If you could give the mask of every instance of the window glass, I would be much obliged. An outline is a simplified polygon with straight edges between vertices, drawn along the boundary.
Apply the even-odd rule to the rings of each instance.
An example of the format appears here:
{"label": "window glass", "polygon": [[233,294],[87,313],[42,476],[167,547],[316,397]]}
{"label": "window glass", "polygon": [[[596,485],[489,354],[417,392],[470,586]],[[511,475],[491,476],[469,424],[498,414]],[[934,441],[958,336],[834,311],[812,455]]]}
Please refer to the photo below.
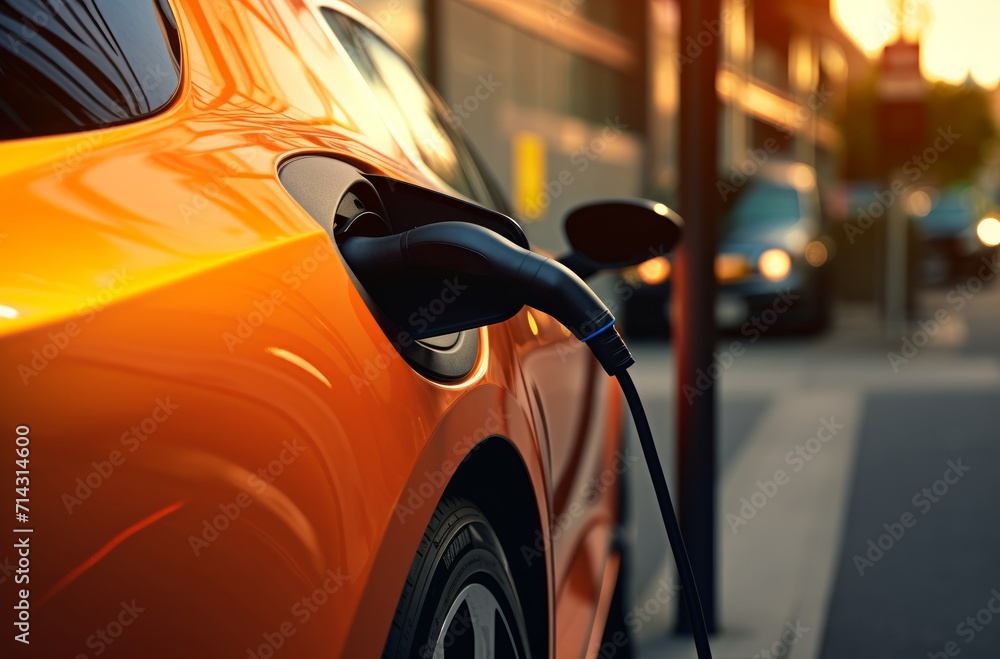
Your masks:
{"label": "window glass", "polygon": [[792,224],[801,219],[802,216],[797,189],[791,187],[777,184],[767,181],[760,181],[751,184],[739,198],[724,222],[725,230],[731,231],[741,229],[760,229],[775,228]]}
{"label": "window glass", "polygon": [[80,0],[72,2],[45,0],[0,0],[0,76],[0,139],[12,139],[86,130],[120,124],[149,116],[164,108],[175,94],[180,80],[180,51],[176,25],[166,0]]}
{"label": "window glass", "polygon": [[426,4],[425,0],[354,0],[356,4],[388,33],[396,43],[420,69],[426,71]]}
{"label": "window glass", "polygon": [[347,17],[330,10],[324,10],[325,16],[376,97],[387,123],[397,138],[407,150],[418,155],[427,167],[458,193],[483,202],[490,201],[467,153],[463,150],[460,140],[449,127],[444,110],[435,99],[428,85],[405,59],[367,28]]}
{"label": "window glass", "polygon": [[967,195],[959,191],[948,191],[943,194],[938,202],[927,215],[920,220],[924,227],[933,230],[954,230],[959,231],[973,226],[976,220],[970,199]]}

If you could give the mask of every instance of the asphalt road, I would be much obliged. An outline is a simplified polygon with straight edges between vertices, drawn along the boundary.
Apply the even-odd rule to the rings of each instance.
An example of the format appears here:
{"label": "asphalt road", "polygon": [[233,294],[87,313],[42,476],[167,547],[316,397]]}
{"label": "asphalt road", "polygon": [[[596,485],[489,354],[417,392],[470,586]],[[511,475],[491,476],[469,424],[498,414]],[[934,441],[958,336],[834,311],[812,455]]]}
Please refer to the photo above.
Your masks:
{"label": "asphalt road", "polygon": [[[954,288],[921,294],[922,325],[914,324],[898,339],[886,340],[871,308],[839,308],[835,329],[820,337],[767,337],[753,344],[747,337],[723,337],[720,350],[737,340],[747,349],[719,379],[718,491],[721,633],[715,643],[717,657],[779,656],[837,658],[1000,656],[1000,416],[1000,287],[993,286],[971,295],[955,295]],[[677,599],[662,588],[675,574],[644,468],[629,472],[633,545],[630,597],[634,605],[633,625],[647,658],[694,656],[689,643],[670,636]],[[637,346],[636,380],[650,410],[666,473],[673,474],[673,419],[677,402],[670,345],[653,343]],[[792,480],[748,521],[747,525],[725,523],[728,514],[742,515],[739,505],[778,469],[787,471]],[[799,471],[786,449],[802,445],[825,419],[845,429]],[[795,623],[809,630],[785,645],[781,633]]]}

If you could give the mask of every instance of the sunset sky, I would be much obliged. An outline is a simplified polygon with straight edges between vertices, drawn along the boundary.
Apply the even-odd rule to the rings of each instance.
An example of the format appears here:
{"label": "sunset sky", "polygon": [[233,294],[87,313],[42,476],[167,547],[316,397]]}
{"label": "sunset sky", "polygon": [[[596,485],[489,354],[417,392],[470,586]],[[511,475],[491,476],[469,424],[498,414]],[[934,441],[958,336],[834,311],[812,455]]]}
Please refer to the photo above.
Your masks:
{"label": "sunset sky", "polygon": [[[962,83],[970,73],[975,81],[984,87],[995,88],[1000,81],[1000,54],[997,47],[1000,42],[1000,3],[996,0],[905,0],[904,22],[907,35],[915,35],[923,25],[922,68],[925,76],[932,80],[943,80],[954,83]],[[865,51],[873,55],[877,54],[885,43],[894,39],[900,34],[895,8],[900,5],[899,0],[832,0],[834,16]]]}

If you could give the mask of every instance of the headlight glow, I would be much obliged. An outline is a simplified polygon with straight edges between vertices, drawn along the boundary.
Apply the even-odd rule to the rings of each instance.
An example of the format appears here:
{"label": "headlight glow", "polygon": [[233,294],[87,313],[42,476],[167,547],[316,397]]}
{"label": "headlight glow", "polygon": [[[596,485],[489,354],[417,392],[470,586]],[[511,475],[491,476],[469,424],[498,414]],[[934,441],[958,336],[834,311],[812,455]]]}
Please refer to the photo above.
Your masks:
{"label": "headlight glow", "polygon": [[828,250],[825,244],[819,240],[809,242],[804,251],[805,257],[808,263],[815,267],[820,267],[828,260],[829,256]]}
{"label": "headlight glow", "polygon": [[732,282],[742,280],[752,273],[752,268],[748,262],[747,257],[741,254],[721,253],[716,256],[714,265],[714,269],[717,281],[722,282]]}
{"label": "headlight glow", "polygon": [[977,227],[976,232],[979,239],[984,245],[991,247],[1000,245],[1000,220],[993,217],[986,217],[980,221]]}
{"label": "headlight glow", "polygon": [[648,285],[656,285],[662,283],[670,276],[671,268],[670,262],[665,257],[658,257],[644,262],[637,267],[637,272],[641,280]]}
{"label": "headlight glow", "polygon": [[791,269],[791,259],[787,252],[781,249],[773,248],[762,253],[758,261],[758,269],[763,276],[772,281],[779,281],[787,277]]}

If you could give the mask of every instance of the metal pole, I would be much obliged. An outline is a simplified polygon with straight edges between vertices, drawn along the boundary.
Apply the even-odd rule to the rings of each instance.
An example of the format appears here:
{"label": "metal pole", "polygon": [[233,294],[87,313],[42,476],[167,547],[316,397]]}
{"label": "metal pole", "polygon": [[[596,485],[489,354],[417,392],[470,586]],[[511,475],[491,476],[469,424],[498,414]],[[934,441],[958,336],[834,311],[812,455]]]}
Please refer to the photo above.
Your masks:
{"label": "metal pole", "polygon": [[[902,196],[888,207],[886,215],[885,268],[885,332],[887,341],[897,340],[905,333],[907,316],[907,253],[908,249],[907,216],[904,206],[906,191]],[[901,181],[904,173],[900,170],[895,170],[892,175],[888,189],[892,187],[895,181]]]}
{"label": "metal pole", "polygon": [[[678,447],[679,517],[699,590],[709,633],[717,631],[716,582],[716,479],[715,382],[704,385],[713,357],[716,331],[714,315],[715,299],[714,257],[716,246],[716,221],[720,205],[717,189],[718,125],[719,104],[715,85],[723,27],[720,21],[720,0],[681,0],[680,50],[683,55],[680,82],[679,171],[679,210],[686,224],[677,257],[674,290],[679,313],[672,324],[677,370],[677,436]],[[678,633],[687,633],[691,627],[684,606],[679,607]]]}

